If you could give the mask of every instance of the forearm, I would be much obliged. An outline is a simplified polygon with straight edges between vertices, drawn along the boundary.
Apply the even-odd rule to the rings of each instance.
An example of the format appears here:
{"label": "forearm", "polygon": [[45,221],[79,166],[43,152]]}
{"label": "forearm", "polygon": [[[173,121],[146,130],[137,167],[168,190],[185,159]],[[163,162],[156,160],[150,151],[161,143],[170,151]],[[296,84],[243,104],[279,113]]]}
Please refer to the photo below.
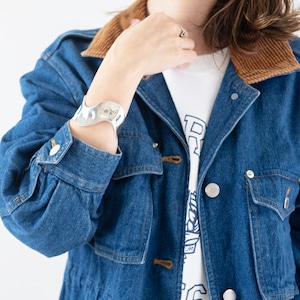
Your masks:
{"label": "forearm", "polygon": [[[187,64],[193,60],[196,56],[196,52],[193,51],[194,43],[190,38],[180,38],[181,28],[174,20],[163,14],[155,14],[150,16],[141,22],[137,22],[131,27],[123,32],[117,39],[108,52],[96,74],[88,91],[86,97],[86,102],[87,106],[92,106],[101,102],[108,100],[116,102],[122,106],[126,115],[129,109],[133,96],[138,85],[143,76],[159,73],[168,68],[174,67]],[[78,127],[72,118],[70,125],[73,135],[79,139],[99,149],[107,151],[111,153],[116,153],[118,141],[112,126],[106,123],[99,123],[89,127]]]}
{"label": "forearm", "polygon": [[[136,89],[142,77],[142,73],[135,72],[124,65],[119,65],[113,62],[113,57],[108,57],[103,62],[98,70],[90,87],[87,93],[85,100],[87,106],[92,106],[101,102],[108,101],[112,101],[121,105],[124,111],[126,116],[130,107],[131,102]],[[118,140],[112,125],[107,122],[101,122],[91,126],[84,127],[77,125],[73,118],[71,119],[70,126],[73,136],[96,148],[113,154],[117,152]]]}

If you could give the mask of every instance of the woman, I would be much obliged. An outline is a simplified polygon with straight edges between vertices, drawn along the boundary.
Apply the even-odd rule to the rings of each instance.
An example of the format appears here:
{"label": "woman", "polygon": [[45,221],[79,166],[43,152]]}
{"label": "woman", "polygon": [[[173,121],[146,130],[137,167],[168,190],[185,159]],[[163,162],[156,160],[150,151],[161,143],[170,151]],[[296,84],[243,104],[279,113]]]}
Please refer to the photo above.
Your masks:
{"label": "woman", "polygon": [[34,71],[24,76],[21,81],[23,94],[27,100],[21,121],[4,136],[1,144],[0,211],[4,224],[21,241],[47,256],[70,252],[60,299],[295,299],[299,299],[300,225],[299,210],[300,156],[300,64],[300,41],[292,36],[299,27],[299,14],[292,11],[291,1],[217,0],[138,0],[99,31],[73,31],[60,36],[43,54]]}

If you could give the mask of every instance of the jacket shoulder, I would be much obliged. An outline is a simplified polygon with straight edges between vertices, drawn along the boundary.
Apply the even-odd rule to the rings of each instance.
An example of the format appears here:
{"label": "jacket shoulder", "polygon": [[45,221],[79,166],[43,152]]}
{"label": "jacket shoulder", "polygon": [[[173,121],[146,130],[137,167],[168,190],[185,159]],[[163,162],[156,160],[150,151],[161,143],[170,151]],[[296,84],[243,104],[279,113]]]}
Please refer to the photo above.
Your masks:
{"label": "jacket shoulder", "polygon": [[99,27],[98,29],[82,30],[71,30],[61,34],[43,51],[42,56],[45,60],[49,59],[56,51],[62,48],[66,48],[70,49],[71,44],[72,48],[76,48],[78,52],[79,51],[82,51],[86,49],[96,34],[99,30]]}

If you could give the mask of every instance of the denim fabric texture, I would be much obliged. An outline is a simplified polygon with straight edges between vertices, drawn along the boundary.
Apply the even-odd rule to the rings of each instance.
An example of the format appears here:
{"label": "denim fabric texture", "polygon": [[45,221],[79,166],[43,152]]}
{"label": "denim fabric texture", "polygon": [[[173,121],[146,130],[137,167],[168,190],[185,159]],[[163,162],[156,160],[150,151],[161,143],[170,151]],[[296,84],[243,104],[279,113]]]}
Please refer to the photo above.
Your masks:
{"label": "denim fabric texture", "polygon": [[[69,32],[59,37],[42,55],[33,71],[21,78],[22,91],[26,100],[21,121],[2,138],[0,149],[0,215],[6,227],[23,243],[49,257],[69,252],[69,256],[60,300],[129,299],[180,299],[181,292],[186,204],[188,192],[189,152],[177,113],[161,73],[140,82],[127,117],[119,132],[119,152],[113,155],[100,151],[72,137],[68,123],[80,104],[102,59],[80,56],[81,52],[88,46],[97,30]],[[300,281],[300,223],[299,194],[300,172],[300,71],[271,78],[253,85],[242,82],[230,62],[211,115],[200,159],[198,205],[203,252],[211,299],[219,300],[227,289],[234,289],[239,300],[277,300],[300,299],[298,288]],[[205,186],[215,182],[220,188],[220,195],[211,199],[205,192]],[[300,60],[300,40],[290,42],[296,58]]]}

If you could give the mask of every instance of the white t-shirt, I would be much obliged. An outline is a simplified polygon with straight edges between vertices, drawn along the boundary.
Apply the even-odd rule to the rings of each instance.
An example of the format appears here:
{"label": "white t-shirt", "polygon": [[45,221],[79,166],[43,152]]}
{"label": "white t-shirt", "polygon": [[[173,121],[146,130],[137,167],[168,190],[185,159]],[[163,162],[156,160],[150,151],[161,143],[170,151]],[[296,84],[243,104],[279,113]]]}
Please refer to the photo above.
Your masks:
{"label": "white t-shirt", "polygon": [[227,48],[212,54],[198,56],[192,64],[185,68],[179,68],[169,69],[163,72],[164,77],[178,112],[189,148],[190,162],[189,199],[187,199],[186,231],[185,238],[184,260],[182,284],[182,300],[209,300],[206,276],[203,261],[201,248],[200,229],[197,204],[196,200],[200,154],[211,112],[229,61],[229,52]]}

